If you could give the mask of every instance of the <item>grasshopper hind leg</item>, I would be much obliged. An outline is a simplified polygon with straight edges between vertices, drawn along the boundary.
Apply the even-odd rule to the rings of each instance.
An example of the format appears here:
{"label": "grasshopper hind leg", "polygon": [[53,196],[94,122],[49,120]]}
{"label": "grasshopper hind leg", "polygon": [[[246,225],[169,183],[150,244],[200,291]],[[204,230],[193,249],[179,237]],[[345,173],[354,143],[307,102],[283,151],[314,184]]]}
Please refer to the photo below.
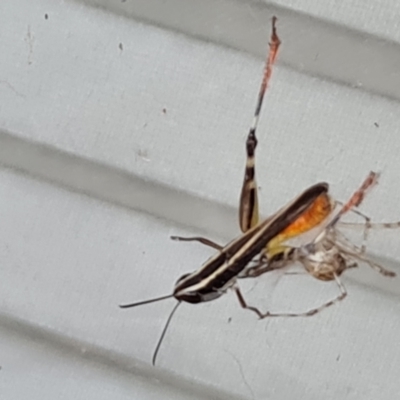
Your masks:
{"label": "grasshopper hind leg", "polygon": [[258,196],[258,190],[255,175],[255,151],[257,144],[257,140],[255,134],[255,129],[252,127],[246,141],[246,158],[245,174],[240,197],[239,216],[239,222],[241,231],[246,232],[258,223],[259,219]]}
{"label": "grasshopper hind leg", "polygon": [[250,128],[246,142],[246,158],[245,175],[240,197],[239,218],[240,229],[245,232],[259,223],[258,191],[255,175],[255,152],[257,145],[257,140],[256,133],[259,119],[264,98],[272,72],[272,67],[276,59],[279,47],[281,42],[276,32],[276,17],[272,18],[272,31],[269,45],[270,49],[265,64],[263,76],[258,96],[252,124]]}
{"label": "grasshopper hind leg", "polygon": [[[246,232],[251,228],[258,224],[259,219],[258,198],[258,191],[255,176],[255,150],[257,146],[257,141],[256,132],[264,97],[272,72],[272,67],[276,59],[279,47],[281,42],[276,32],[276,24],[277,18],[273,16],[272,23],[272,31],[269,45],[270,49],[266,60],[265,65],[262,82],[260,88],[253,120],[246,142],[246,160],[245,175],[240,197],[239,216],[239,224],[242,232]],[[220,251],[224,247],[204,237],[186,237],[172,236],[171,239],[179,241],[196,241]]]}

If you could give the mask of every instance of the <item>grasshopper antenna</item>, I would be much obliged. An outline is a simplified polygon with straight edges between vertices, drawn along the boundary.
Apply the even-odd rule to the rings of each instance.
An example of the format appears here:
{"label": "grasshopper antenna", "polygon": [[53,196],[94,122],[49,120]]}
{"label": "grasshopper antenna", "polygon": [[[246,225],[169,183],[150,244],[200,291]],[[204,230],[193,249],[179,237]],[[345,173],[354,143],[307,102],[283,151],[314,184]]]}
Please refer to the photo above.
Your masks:
{"label": "grasshopper antenna", "polygon": [[[178,307],[181,303],[181,301],[178,301],[178,302],[174,307],[171,312],[164,327],[153,354],[152,363],[154,367],[156,359],[156,358],[168,328],[174,314]],[[168,295],[155,298],[147,300],[129,304],[119,305],[120,308],[125,309],[152,303],[160,301],[174,297],[173,293],[172,295]]]}
{"label": "grasshopper antenna", "polygon": [[153,366],[155,366],[155,362],[160,348],[168,328],[174,314],[178,307],[181,303],[181,301],[179,301],[174,307],[171,312],[168,318],[161,335],[159,340],[154,351],[152,362]]}
{"label": "grasshopper antenna", "polygon": [[147,300],[129,304],[121,305],[119,305],[119,307],[124,309],[126,308],[130,308],[147,304],[164,300],[170,298],[174,297],[172,293],[171,295],[168,295],[160,297]]}

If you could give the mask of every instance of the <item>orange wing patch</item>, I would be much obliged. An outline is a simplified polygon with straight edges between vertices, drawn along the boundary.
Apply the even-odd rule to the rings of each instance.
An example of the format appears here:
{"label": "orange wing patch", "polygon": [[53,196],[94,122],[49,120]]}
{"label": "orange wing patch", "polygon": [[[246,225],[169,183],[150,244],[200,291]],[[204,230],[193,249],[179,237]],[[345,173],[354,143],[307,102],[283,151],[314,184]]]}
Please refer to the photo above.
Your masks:
{"label": "orange wing patch", "polygon": [[274,245],[282,242],[288,239],[299,235],[313,228],[319,224],[328,217],[331,213],[334,207],[334,203],[328,194],[324,193],[317,197],[313,204],[296,220],[278,235],[273,239]]}

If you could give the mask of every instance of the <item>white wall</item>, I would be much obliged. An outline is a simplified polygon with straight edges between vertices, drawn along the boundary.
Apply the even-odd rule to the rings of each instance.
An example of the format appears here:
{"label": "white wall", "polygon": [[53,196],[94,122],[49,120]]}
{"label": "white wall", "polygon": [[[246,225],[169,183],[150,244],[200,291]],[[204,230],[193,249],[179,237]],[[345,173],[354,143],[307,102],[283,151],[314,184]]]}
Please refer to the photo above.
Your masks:
{"label": "white wall", "polygon": [[[382,171],[382,180],[363,205],[363,211],[378,221],[400,220],[398,109],[399,74],[395,75],[398,40],[395,29],[385,29],[385,14],[378,14],[371,31],[365,23],[378,3],[362,12],[354,4],[352,20],[335,2],[327,2],[324,12],[310,7],[300,10],[320,19],[272,4],[265,9],[253,2],[224,2],[226,23],[210,31],[206,14],[196,14],[192,8],[175,5],[175,19],[186,23],[178,27],[166,18],[162,29],[137,21],[140,2],[126,3],[101,10],[75,2],[39,0],[3,0],[0,6],[0,164],[1,261],[0,298],[0,391],[7,399],[44,398],[76,399],[175,398],[221,398],[394,399],[400,390],[397,374],[400,357],[396,336],[399,329],[399,279],[387,280],[364,267],[348,273],[343,279],[350,295],[346,301],[310,319],[259,320],[239,308],[232,292],[215,302],[196,306],[183,305],[176,314],[159,355],[157,368],[150,367],[151,355],[173,301],[126,311],[118,310],[118,304],[170,293],[179,276],[198,267],[212,252],[198,245],[170,242],[170,234],[203,234],[222,242],[237,236],[237,203],[244,166],[244,142],[252,116],[263,66],[261,58],[252,56],[267,47],[266,29],[271,10],[278,13],[283,62],[298,69],[301,60],[284,51],[291,43],[293,29],[298,25],[297,36],[313,34],[307,21],[333,39],[339,30],[348,44],[349,64],[342,64],[344,55],[333,45],[329,53],[339,52],[331,74],[325,65],[304,65],[305,72],[277,65],[264,107],[259,131],[258,178],[263,213],[267,216],[317,180],[330,182],[335,198],[345,200],[372,169]],[[335,285],[318,282],[307,276],[264,278],[244,285],[251,301],[271,310],[304,310],[336,296]],[[399,259],[398,231],[386,231],[372,234],[368,247],[381,258]],[[245,49],[247,39],[228,48],[216,33],[235,27],[233,13],[239,6],[243,17],[237,25],[237,37],[258,36],[261,47]],[[363,83],[362,88],[352,88],[358,46],[368,55],[369,34],[373,35],[371,66],[361,57],[358,66]],[[182,31],[190,19],[202,32],[188,32],[212,40],[208,43],[166,28]],[[309,54],[323,54],[328,44],[318,30]],[[382,50],[393,57],[375,57]],[[314,73],[331,79],[314,78]],[[161,18],[154,10],[154,20]]]}

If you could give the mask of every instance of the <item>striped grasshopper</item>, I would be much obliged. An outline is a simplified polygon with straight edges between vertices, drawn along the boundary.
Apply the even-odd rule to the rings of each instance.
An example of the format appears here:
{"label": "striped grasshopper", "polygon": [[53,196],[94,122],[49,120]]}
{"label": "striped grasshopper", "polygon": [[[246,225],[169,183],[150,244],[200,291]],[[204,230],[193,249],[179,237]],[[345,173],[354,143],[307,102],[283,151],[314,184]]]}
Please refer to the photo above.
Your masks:
{"label": "striped grasshopper", "polygon": [[240,197],[239,218],[242,234],[224,246],[202,237],[171,237],[175,240],[186,241],[196,241],[214,248],[219,251],[204,263],[198,270],[180,277],[176,283],[172,294],[120,306],[122,308],[130,308],[168,299],[173,297],[178,301],[169,316],[155,349],[152,360],[154,365],[161,344],[173,315],[182,301],[194,304],[214,300],[220,297],[229,289],[233,289],[242,307],[247,308],[243,296],[237,283],[237,279],[253,259],[266,252],[270,255],[281,252],[279,238],[290,238],[308,230],[319,224],[331,213],[334,203],[328,194],[328,184],[323,182],[311,186],[289,203],[264,221],[259,222],[257,186],[255,176],[255,151],[257,144],[256,132],[263,100],[272,72],[272,67],[276,59],[280,44],[280,40],[276,32],[276,17],[273,16],[270,49],[267,57],[252,124],[250,128],[246,143],[246,153],[247,157],[244,180]]}

